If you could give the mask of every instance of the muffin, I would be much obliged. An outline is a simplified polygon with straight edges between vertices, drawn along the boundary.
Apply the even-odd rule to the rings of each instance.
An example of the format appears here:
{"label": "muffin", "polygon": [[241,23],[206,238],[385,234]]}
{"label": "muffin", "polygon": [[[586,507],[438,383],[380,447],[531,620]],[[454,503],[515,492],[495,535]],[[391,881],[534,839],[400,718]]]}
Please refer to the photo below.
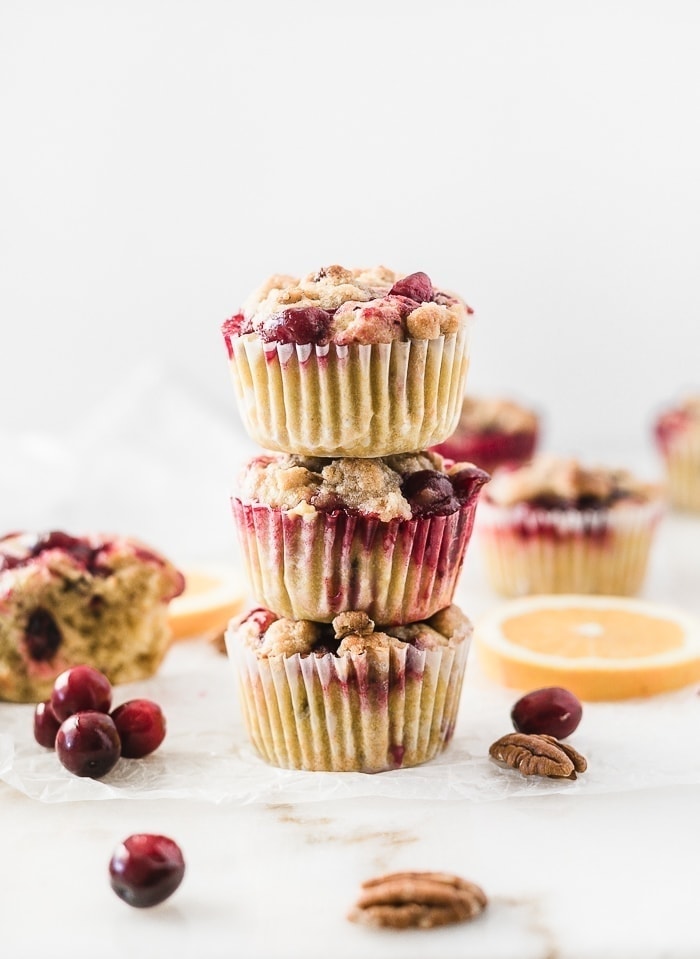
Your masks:
{"label": "muffin", "polygon": [[668,496],[672,504],[680,509],[696,512],[700,512],[700,394],[686,397],[680,404],[663,412],[657,419],[654,425],[654,431],[657,447],[663,459],[666,470]]}
{"label": "muffin", "polygon": [[657,523],[663,512],[663,495],[659,486],[639,481],[627,471],[602,468],[585,468],[574,459],[542,455],[518,468],[504,467],[496,471],[482,498],[478,530],[489,580],[496,591],[509,597],[535,593],[594,593],[628,595],[636,593],[642,584]]}
{"label": "muffin", "polygon": [[167,602],[182,592],[185,582],[180,572],[162,556],[132,538],[99,536],[74,537],[57,530],[45,534],[13,533],[0,539],[0,699],[18,702],[36,702],[49,698],[56,676],[71,665],[89,664],[104,672],[113,684],[143,679],[155,673],[169,647],[170,631],[167,622]]}
{"label": "muffin", "polygon": [[280,767],[308,770],[376,772],[418,765],[431,759],[447,746],[454,732],[472,625],[457,606],[450,606],[426,621],[379,630],[363,611],[342,612],[329,624],[279,618],[268,610],[256,609],[230,624],[225,643],[238,677],[243,716],[252,743],[265,761]]}
{"label": "muffin", "polygon": [[519,465],[530,459],[534,454],[539,434],[539,418],[536,413],[509,399],[466,396],[463,401],[459,422],[454,433],[434,449],[451,460],[471,462],[490,473],[499,467],[507,464]]}
{"label": "muffin", "polygon": [[378,624],[395,624],[424,620],[451,603],[471,533],[479,492],[489,475],[466,462],[445,467],[439,454],[425,452],[371,459],[353,458],[325,459],[291,455],[258,456],[248,463],[241,479],[239,495],[232,497],[232,506],[254,601],[287,618],[329,622],[346,609],[361,609]]}
{"label": "muffin", "polygon": [[241,416],[249,435],[265,449],[303,455],[333,457],[375,457],[424,449],[443,440],[453,431],[459,417],[467,372],[471,309],[457,295],[436,289],[425,272],[403,277],[384,267],[351,271],[335,264],[303,278],[273,275],[222,328]]}

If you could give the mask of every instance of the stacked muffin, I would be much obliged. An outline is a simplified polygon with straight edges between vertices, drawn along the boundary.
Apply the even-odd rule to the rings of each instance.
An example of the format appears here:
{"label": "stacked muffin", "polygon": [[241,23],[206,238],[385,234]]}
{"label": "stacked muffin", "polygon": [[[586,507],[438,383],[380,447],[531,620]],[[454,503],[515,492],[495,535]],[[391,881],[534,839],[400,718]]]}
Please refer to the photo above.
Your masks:
{"label": "stacked muffin", "polygon": [[240,411],[249,434],[269,452],[254,458],[245,469],[231,502],[253,595],[260,606],[229,624],[226,647],[237,669],[245,722],[253,743],[266,761],[288,768],[374,772],[422,763],[434,757],[449,741],[454,729],[471,631],[470,621],[451,601],[472,529],[478,493],[489,475],[468,463],[450,463],[427,448],[447,438],[458,422],[468,366],[470,308],[456,295],[435,289],[424,272],[402,277],[387,269],[349,270],[333,265],[303,279],[274,275],[223,328]]}

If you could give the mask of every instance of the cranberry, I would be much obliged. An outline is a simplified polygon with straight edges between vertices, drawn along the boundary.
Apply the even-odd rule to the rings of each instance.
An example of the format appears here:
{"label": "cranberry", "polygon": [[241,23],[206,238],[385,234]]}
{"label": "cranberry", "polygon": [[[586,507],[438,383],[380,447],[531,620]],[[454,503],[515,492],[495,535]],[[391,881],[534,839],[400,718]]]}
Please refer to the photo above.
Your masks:
{"label": "cranberry", "polygon": [[582,706],[578,699],[568,690],[558,687],[547,687],[530,692],[516,702],[511,711],[511,720],[516,731],[526,734],[541,734],[550,735],[560,739],[567,737],[578,727],[582,716]]}
{"label": "cranberry", "polygon": [[278,617],[270,611],[262,607],[258,607],[250,611],[241,622],[245,622],[252,620],[258,627],[261,636],[265,634],[270,625],[277,620]]}
{"label": "cranberry", "polygon": [[489,473],[476,467],[466,467],[452,474],[450,478],[456,493],[462,502],[466,502],[473,498],[490,479]]}
{"label": "cranberry", "polygon": [[331,323],[331,314],[325,310],[315,307],[290,308],[271,317],[265,324],[260,334],[262,339],[267,342],[272,341],[283,343],[308,344],[319,344],[328,341]]}
{"label": "cranberry", "polygon": [[171,839],[162,835],[144,834],[134,834],[118,846],[111,859],[109,866],[111,887],[121,899],[131,906],[142,908],[154,906],[164,901],[178,888],[184,876],[185,866],[183,855],[178,845]]}
{"label": "cranberry", "polygon": [[437,471],[425,469],[408,474],[403,481],[401,489],[404,496],[409,502],[414,516],[444,515],[455,511],[460,506],[455,497],[452,484],[446,475]]}
{"label": "cranberry", "polygon": [[82,711],[90,710],[105,713],[109,713],[112,696],[112,689],[109,680],[100,671],[89,665],[80,665],[67,669],[56,678],[51,698],[52,709],[59,720],[63,721],[73,714]]}
{"label": "cranberry", "polygon": [[121,755],[125,758],[141,758],[156,750],[165,737],[166,731],[165,718],[159,705],[147,699],[133,699],[119,706],[111,714],[121,741]]}
{"label": "cranberry", "polygon": [[431,281],[428,275],[423,272],[416,272],[405,277],[397,281],[390,290],[390,295],[402,296],[419,303],[430,302],[433,298],[434,293]]}
{"label": "cranberry", "polygon": [[24,644],[31,659],[38,662],[48,661],[52,659],[63,640],[61,632],[52,614],[46,609],[39,607],[32,611],[27,621],[24,636]]}
{"label": "cranberry", "polygon": [[61,725],[57,733],[55,746],[58,758],[64,767],[74,774],[81,777],[100,778],[108,773],[116,765],[121,753],[121,744],[116,727],[110,716],[102,712],[92,711],[81,711],[69,716]]}
{"label": "cranberry", "polygon": [[47,748],[53,749],[55,746],[56,735],[61,724],[51,707],[50,701],[47,701],[37,704],[34,715],[34,737],[39,744]]}

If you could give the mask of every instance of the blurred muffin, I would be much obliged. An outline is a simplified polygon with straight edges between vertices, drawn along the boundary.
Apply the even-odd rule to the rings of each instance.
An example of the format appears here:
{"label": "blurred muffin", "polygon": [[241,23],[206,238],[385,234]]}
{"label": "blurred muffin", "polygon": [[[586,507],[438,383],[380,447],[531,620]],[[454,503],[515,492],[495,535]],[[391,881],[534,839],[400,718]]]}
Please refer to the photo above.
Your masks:
{"label": "blurred muffin", "polygon": [[324,268],[302,279],[273,275],[222,328],[241,416],[251,437],[266,449],[315,456],[373,457],[424,449],[445,439],[453,431],[459,416],[469,360],[470,309],[457,295],[434,288],[425,272],[403,277],[384,267],[352,271],[336,265]]}
{"label": "blurred muffin", "polygon": [[629,471],[582,467],[575,459],[541,455],[521,467],[497,469],[484,493],[480,507],[479,534],[489,580],[494,589],[503,595],[516,596],[534,593],[594,593],[628,595],[636,593],[643,583],[655,530],[664,506],[661,487],[637,480]]}
{"label": "blurred muffin", "polygon": [[654,425],[654,433],[657,446],[665,464],[668,496],[672,504],[680,509],[696,512],[700,512],[700,394],[687,397],[677,405],[662,412],[658,417]]}
{"label": "blurred muffin", "polygon": [[434,453],[412,453],[373,459],[350,458],[324,459],[290,455],[258,456],[247,465],[241,480],[239,495],[232,497],[233,511],[254,600],[283,617],[329,622],[346,609],[361,609],[379,624],[405,623],[425,619],[451,603],[472,530],[479,491],[489,475],[468,463],[458,463],[445,468],[442,457]]}
{"label": "blurred muffin", "polygon": [[365,613],[354,611],[341,613],[329,624],[278,618],[268,610],[257,609],[232,622],[226,634],[227,651],[237,673],[244,720],[252,743],[265,761],[280,767],[309,770],[376,772],[421,764],[435,757],[452,739],[472,629],[471,623],[456,606],[451,606],[426,621],[379,631]]}
{"label": "blurred muffin", "polygon": [[453,460],[470,462],[491,473],[500,466],[508,464],[518,465],[530,459],[534,454],[538,440],[540,424],[538,414],[509,399],[464,396],[459,422],[453,434],[434,448],[445,457]]}
{"label": "blurred muffin", "polygon": [[38,702],[49,697],[56,676],[71,665],[90,664],[104,673],[114,685],[146,678],[155,673],[167,650],[171,635],[167,620],[168,602],[183,591],[184,577],[167,559],[136,540],[123,537],[95,536],[74,537],[57,530],[44,534],[12,533],[0,539],[0,699],[22,702]]}

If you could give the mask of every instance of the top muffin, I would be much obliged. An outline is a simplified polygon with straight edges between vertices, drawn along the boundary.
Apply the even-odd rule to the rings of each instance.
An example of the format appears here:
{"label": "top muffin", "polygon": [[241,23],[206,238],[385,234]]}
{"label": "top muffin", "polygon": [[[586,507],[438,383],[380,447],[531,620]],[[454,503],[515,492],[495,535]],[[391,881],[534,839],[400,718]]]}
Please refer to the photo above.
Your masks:
{"label": "top muffin", "polygon": [[367,269],[349,269],[333,264],[301,278],[282,275],[271,276],[222,327],[241,414],[250,436],[266,449],[303,455],[375,457],[420,450],[440,442],[452,432],[458,420],[468,367],[468,334],[471,309],[458,295],[435,287],[427,273],[418,272],[403,276],[383,266]]}

